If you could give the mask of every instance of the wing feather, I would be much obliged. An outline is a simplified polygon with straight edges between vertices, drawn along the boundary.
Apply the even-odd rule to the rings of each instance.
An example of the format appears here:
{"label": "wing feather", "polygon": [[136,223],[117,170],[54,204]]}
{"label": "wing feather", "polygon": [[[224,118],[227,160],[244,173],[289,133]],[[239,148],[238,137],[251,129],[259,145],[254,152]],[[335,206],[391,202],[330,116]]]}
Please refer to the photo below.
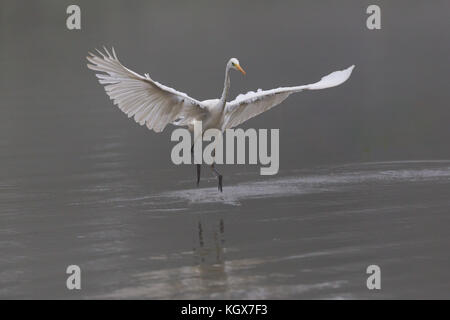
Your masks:
{"label": "wing feather", "polygon": [[304,90],[316,90],[328,88],[340,85],[349,78],[354,68],[354,65],[344,70],[336,71],[324,77],[319,81],[315,83],[306,85],[291,87],[285,87],[269,90],[259,90],[256,92],[251,91],[247,93],[237,96],[235,100],[229,102],[226,106],[222,130],[232,128],[270,109],[284,101],[290,94],[303,91]]}
{"label": "wing feather", "polygon": [[130,118],[134,117],[134,120],[141,125],[145,125],[150,129],[160,133],[169,123],[178,124],[176,120],[183,119],[183,125],[202,117],[208,113],[207,108],[199,101],[183,93],[161,84],[151,79],[149,75],[142,76],[122,65],[117,56],[113,47],[110,52],[104,47],[104,52],[97,50],[98,54],[89,53],[88,60],[88,68],[97,72],[96,75],[100,84],[104,85],[107,94],[113,102],[116,105]]}

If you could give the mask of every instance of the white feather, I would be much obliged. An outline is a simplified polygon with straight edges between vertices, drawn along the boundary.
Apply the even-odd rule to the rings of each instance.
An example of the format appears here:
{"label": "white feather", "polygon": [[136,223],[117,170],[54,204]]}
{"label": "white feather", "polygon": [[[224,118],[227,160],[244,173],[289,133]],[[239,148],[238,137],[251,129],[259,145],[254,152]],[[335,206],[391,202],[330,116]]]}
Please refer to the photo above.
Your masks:
{"label": "white feather", "polygon": [[335,71],[324,77],[319,81],[315,83],[306,85],[291,87],[282,87],[270,90],[264,90],[259,89],[255,92],[251,91],[245,94],[241,94],[236,97],[236,99],[228,103],[225,108],[224,120],[222,126],[222,130],[234,127],[270,109],[284,101],[290,94],[303,91],[304,90],[318,90],[337,86],[345,82],[350,76],[354,68],[354,64],[350,67],[341,71]]}
{"label": "white feather", "polygon": [[195,119],[203,116],[209,112],[200,101],[194,99],[183,93],[161,84],[151,79],[147,73],[144,77],[127,68],[120,63],[113,47],[112,54],[104,47],[106,54],[98,50],[99,55],[91,54],[86,58],[89,61],[88,68],[101,73],[96,74],[99,82],[105,86],[105,90],[107,94],[112,100],[129,118],[134,117],[135,121],[142,125],[147,124],[148,128],[158,132],[162,131],[168,123],[173,123],[177,118],[186,117]]}
{"label": "white feather", "polygon": [[229,85],[229,72],[238,61],[232,58],[227,65],[224,92],[223,98],[200,101],[194,99],[183,93],[152,80],[148,73],[142,76],[122,65],[118,59],[113,47],[112,54],[104,47],[105,53],[97,50],[99,55],[91,54],[86,58],[90,63],[87,67],[100,73],[95,74],[99,81],[105,88],[106,93],[112,100],[129,118],[133,117],[136,122],[156,132],[160,132],[170,123],[177,125],[187,126],[192,130],[192,124],[196,121],[203,121],[203,130],[210,128],[215,128],[223,130],[234,127],[268,110],[284,101],[290,94],[306,90],[318,90],[333,87],[341,84],[349,78],[355,66],[353,66],[341,71],[336,71],[324,77],[318,82],[307,85],[291,87],[283,87],[264,91],[260,89],[239,95],[233,101],[226,103],[226,95]]}

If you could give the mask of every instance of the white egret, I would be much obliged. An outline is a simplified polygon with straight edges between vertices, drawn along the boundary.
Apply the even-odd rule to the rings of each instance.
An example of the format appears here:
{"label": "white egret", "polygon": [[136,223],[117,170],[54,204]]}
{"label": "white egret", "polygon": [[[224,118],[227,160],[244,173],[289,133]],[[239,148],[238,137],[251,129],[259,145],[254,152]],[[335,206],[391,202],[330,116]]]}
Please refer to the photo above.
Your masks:
{"label": "white egret", "polygon": [[[101,84],[105,85],[105,90],[108,95],[121,110],[141,125],[146,125],[151,131],[160,132],[169,124],[180,126],[185,126],[192,131],[195,121],[202,121],[203,132],[213,127],[222,131],[235,127],[281,103],[291,94],[305,90],[315,90],[328,88],[340,85],[348,79],[352,72],[354,65],[344,70],[333,72],[315,83],[306,85],[290,87],[282,87],[270,90],[260,90],[239,95],[233,101],[227,101],[228,92],[230,87],[230,70],[237,70],[246,75],[236,58],[231,58],[226,65],[224,87],[220,98],[201,101],[194,99],[183,93],[166,86],[155,81],[147,74],[143,76],[123,66],[119,60],[113,48],[111,53],[104,47],[105,53],[97,50],[99,55],[91,54],[86,58],[90,63],[87,67],[100,73],[96,74]],[[222,175],[216,170],[213,163],[211,168],[219,181],[218,188],[222,192]],[[200,179],[200,165],[197,164],[197,186]]]}

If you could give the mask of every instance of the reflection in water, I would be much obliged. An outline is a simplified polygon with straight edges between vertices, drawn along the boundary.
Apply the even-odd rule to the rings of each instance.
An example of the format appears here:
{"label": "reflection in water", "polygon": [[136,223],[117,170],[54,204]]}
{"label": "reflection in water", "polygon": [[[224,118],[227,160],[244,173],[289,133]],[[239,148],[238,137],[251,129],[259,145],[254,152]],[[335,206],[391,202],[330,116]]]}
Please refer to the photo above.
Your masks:
{"label": "reflection in water", "polygon": [[[107,294],[97,295],[91,298],[110,298],[133,299],[141,298],[154,299],[265,299],[276,297],[280,298],[317,292],[338,290],[346,285],[348,281],[341,279],[335,279],[328,281],[320,281],[309,283],[308,279],[304,279],[300,282],[292,282],[292,276],[288,273],[270,271],[280,263],[287,265],[293,265],[301,270],[305,261],[312,258],[334,256],[348,253],[349,249],[285,257],[267,256],[263,258],[244,258],[226,261],[225,234],[225,225],[223,217],[214,215],[202,215],[193,226],[194,247],[192,252],[184,252],[176,255],[153,257],[149,260],[163,260],[167,262],[187,258],[195,264],[171,268],[162,268],[132,275],[133,280],[128,282],[129,286],[120,288]],[[252,271],[267,265],[271,266],[267,273],[261,273]],[[352,298],[351,294],[334,296]],[[151,262],[147,268],[151,270]]]}
{"label": "reflection in water", "polygon": [[[0,195],[0,207],[7,207],[0,243],[8,259],[0,262],[0,295],[21,297],[38,296],[41,288],[47,286],[48,279],[52,279],[48,292],[55,296],[67,294],[54,274],[74,260],[81,265],[87,278],[80,297],[88,298],[211,299],[355,298],[371,298],[365,286],[367,265],[376,262],[392,271],[391,290],[382,292],[383,297],[416,297],[421,295],[412,290],[418,286],[437,297],[448,297],[448,286],[441,285],[448,277],[448,246],[450,161],[370,163],[317,168],[286,172],[282,176],[256,181],[239,174],[234,185],[229,185],[222,196],[215,188],[182,189],[173,192],[173,187],[151,192],[133,179],[125,177],[119,173],[92,177],[84,173],[72,175],[64,181],[78,187],[58,193],[60,204],[51,197],[46,203],[54,209],[42,211],[42,194],[23,189],[29,192],[14,193],[29,208],[36,208],[28,213],[21,206],[13,207],[19,202],[7,192]],[[36,290],[30,295],[28,283],[32,283]],[[52,259],[53,270],[49,270],[48,258]]]}
{"label": "reflection in water", "polygon": [[[149,269],[153,261],[163,261],[167,262],[171,260],[193,258],[193,265],[171,268],[164,268],[146,272],[142,272],[132,275],[133,281],[131,286],[117,290],[105,295],[95,296],[95,298],[172,298],[201,297],[210,292],[214,292],[217,294],[225,294],[229,289],[227,272],[230,268],[225,261],[225,225],[222,216],[209,216],[205,215],[198,217],[198,222],[193,224],[192,232],[194,241],[192,252],[184,252],[177,254],[150,257]],[[242,280],[234,281],[238,283]]]}
{"label": "reflection in water", "polygon": [[[404,270],[405,260],[410,265],[416,264],[424,268],[431,257],[442,254],[447,249],[443,244],[448,237],[445,221],[448,221],[448,186],[450,175],[449,161],[433,162],[406,162],[357,164],[290,172],[286,175],[262,182],[243,180],[226,190],[225,195],[219,194],[215,188],[192,189],[162,192],[138,198],[121,197],[120,204],[145,207],[147,227],[159,221],[165,227],[185,234],[153,236],[149,239],[162,239],[171,245],[158,244],[157,252],[145,251],[145,264],[139,266],[129,273],[124,283],[115,284],[110,292],[101,291],[92,297],[99,298],[255,299],[286,298],[368,298],[365,269],[375,259],[385,267],[395,270]],[[397,288],[408,288],[409,281],[417,278],[418,270],[397,271],[405,273],[404,277],[388,280],[396,283]],[[178,237],[184,241],[173,253],[172,241]],[[420,285],[431,283],[435,286],[440,283],[430,275]],[[264,210],[253,210],[252,204],[255,199]],[[185,246],[187,232],[192,242],[191,250]],[[397,296],[408,295],[410,291],[398,289]],[[442,277],[446,273],[443,268],[432,273]],[[436,231],[431,237],[424,226],[432,227]],[[444,293],[435,290],[437,296]],[[394,296],[386,292],[384,297]],[[379,230],[385,230],[381,236]]]}
{"label": "reflection in water", "polygon": [[218,222],[216,218],[211,221],[207,219],[202,220],[201,217],[198,223],[198,242],[194,249],[194,257],[195,263],[198,267],[199,277],[203,283],[203,287],[214,286],[216,292],[225,292],[228,286],[228,279],[226,271],[225,254],[225,250],[224,246],[225,242],[224,231],[225,231],[223,219],[221,217]]}
{"label": "reflection in water", "polygon": [[204,235],[205,231],[203,226],[203,222],[199,219],[198,226],[198,247],[194,247],[194,254],[196,258],[196,262],[200,265],[208,265],[223,264],[224,260],[224,245],[225,241],[224,234],[224,223],[222,217],[217,225],[219,226],[214,226],[212,230],[207,230],[208,234]]}

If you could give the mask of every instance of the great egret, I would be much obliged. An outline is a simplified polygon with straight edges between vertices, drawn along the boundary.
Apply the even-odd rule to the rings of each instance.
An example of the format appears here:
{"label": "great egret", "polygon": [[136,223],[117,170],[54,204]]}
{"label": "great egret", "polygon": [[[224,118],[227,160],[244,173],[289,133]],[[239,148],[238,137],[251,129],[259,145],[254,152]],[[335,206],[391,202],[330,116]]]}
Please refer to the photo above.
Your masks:
{"label": "great egret", "polygon": [[[340,85],[348,79],[352,72],[354,65],[344,70],[333,72],[315,83],[306,85],[290,87],[282,87],[270,90],[260,90],[239,95],[232,101],[227,101],[228,92],[230,87],[230,70],[237,70],[246,75],[236,58],[231,58],[226,65],[224,87],[220,99],[215,99],[200,101],[155,81],[147,73],[143,76],[138,74],[122,65],[113,48],[111,53],[104,47],[105,54],[97,49],[98,55],[90,53],[87,59],[91,64],[86,65],[91,69],[102,73],[96,74],[101,84],[105,85],[105,90],[108,95],[121,110],[141,125],[145,125],[156,132],[161,132],[169,123],[179,126],[187,126],[192,132],[195,121],[202,121],[203,131],[214,127],[222,131],[239,125],[247,120],[268,110],[284,101],[290,94],[306,90],[315,90],[328,88]],[[218,188],[222,192],[222,176],[212,164],[211,169],[218,179]],[[197,186],[200,180],[200,165],[197,163]]]}

